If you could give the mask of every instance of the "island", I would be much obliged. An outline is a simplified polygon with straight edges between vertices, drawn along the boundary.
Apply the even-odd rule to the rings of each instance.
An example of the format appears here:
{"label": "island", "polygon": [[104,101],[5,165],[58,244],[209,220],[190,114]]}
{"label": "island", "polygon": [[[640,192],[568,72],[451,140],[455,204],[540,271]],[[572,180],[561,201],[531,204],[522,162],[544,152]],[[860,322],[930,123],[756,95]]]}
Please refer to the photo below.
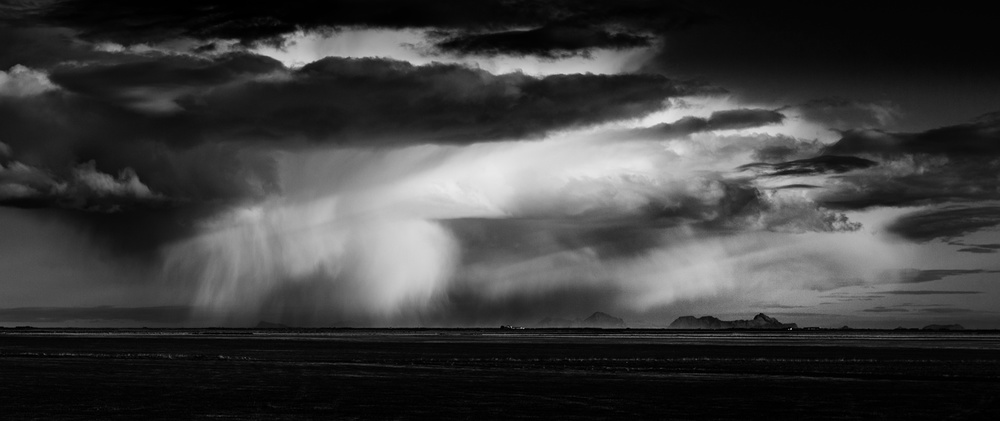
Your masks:
{"label": "island", "polygon": [[727,321],[721,320],[713,316],[705,316],[701,317],[687,316],[679,317],[670,324],[668,328],[679,329],[762,329],[785,330],[798,328],[797,324],[793,323],[782,323],[772,317],[760,313],[750,320],[741,320]]}

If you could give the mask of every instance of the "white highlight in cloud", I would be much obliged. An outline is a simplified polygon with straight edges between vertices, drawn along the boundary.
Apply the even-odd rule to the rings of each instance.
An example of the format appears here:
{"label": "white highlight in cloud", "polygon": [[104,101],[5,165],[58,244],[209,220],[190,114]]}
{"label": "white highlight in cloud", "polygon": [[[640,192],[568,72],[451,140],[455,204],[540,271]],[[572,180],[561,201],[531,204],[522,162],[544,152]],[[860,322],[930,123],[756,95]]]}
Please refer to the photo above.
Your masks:
{"label": "white highlight in cloud", "polygon": [[107,53],[118,53],[142,55],[152,55],[156,54],[171,55],[210,56],[245,50],[238,40],[219,40],[205,41],[187,37],[180,37],[163,40],[151,44],[143,43],[124,45],[112,42],[101,42],[93,44],[92,48],[96,51]]}
{"label": "white highlight in cloud", "polygon": [[6,72],[0,70],[0,96],[8,96],[21,97],[37,95],[56,88],[48,78],[47,74],[18,64],[13,66]]}
{"label": "white highlight in cloud", "polygon": [[898,256],[890,245],[864,233],[844,233],[830,234],[814,233],[796,234],[757,232],[726,236],[707,237],[691,233],[672,232],[670,243],[643,256],[617,265],[616,280],[629,292],[623,296],[624,303],[640,311],[680,301],[734,294],[746,298],[766,299],[775,291],[829,290],[848,284],[859,284],[871,281],[883,270],[897,264]]}
{"label": "white highlight in cloud", "polygon": [[742,129],[716,130],[709,136],[749,136],[753,135],[786,136],[799,139],[810,140],[817,140],[826,144],[832,143],[840,139],[840,134],[826,126],[803,117],[797,108],[789,108],[784,104],[759,104],[743,102],[730,95],[710,95],[706,96],[688,97],[670,100],[668,106],[664,110],[650,114],[628,125],[633,128],[654,126],[665,123],[673,123],[686,117],[708,118],[715,112],[745,108],[766,109],[777,110],[787,117],[781,124],[774,124]]}
{"label": "white highlight in cloud", "polygon": [[[32,198],[51,201],[59,206],[96,211],[117,211],[121,201],[159,201],[165,198],[161,195],[152,191],[139,178],[131,167],[122,168],[117,177],[98,171],[94,160],[76,166],[69,170],[69,175],[64,177],[59,176],[45,169],[27,165],[21,162],[11,160],[5,165],[0,162],[0,200]],[[10,148],[0,142],[0,157],[10,154]]]}
{"label": "white highlight in cloud", "polygon": [[125,168],[115,177],[97,170],[95,161],[91,160],[76,167],[72,170],[72,176],[69,189],[74,191],[74,195],[86,194],[101,197],[113,196],[118,197],[129,197],[145,199],[159,197],[140,181],[134,170],[130,168]]}
{"label": "white highlight in cloud", "polygon": [[253,52],[279,60],[288,67],[298,67],[329,56],[358,58],[371,57],[386,57],[409,62],[415,65],[424,65],[436,62],[464,64],[498,74],[520,72],[531,75],[545,75],[583,73],[610,74],[637,70],[643,58],[652,47],[627,50],[594,50],[588,57],[578,56],[556,59],[540,58],[531,56],[521,57],[490,57],[474,56],[460,57],[452,55],[434,53],[430,44],[413,42],[426,39],[423,31],[356,28],[347,28],[325,32],[299,32],[288,36],[284,45],[280,47],[262,45],[252,48]]}

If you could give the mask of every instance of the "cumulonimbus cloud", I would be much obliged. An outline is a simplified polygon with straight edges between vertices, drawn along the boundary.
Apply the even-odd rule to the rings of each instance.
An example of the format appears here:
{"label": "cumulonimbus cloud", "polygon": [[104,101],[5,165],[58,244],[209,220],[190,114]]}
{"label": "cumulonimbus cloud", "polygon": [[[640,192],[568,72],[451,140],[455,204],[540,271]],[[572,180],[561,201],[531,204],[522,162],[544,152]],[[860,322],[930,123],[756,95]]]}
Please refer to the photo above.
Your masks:
{"label": "cumulonimbus cloud", "polygon": [[[282,195],[227,213],[165,251],[171,277],[198,280],[197,304],[204,311],[249,319],[269,314],[282,314],[292,302],[318,319],[348,319],[380,324],[419,316],[449,324],[466,316],[480,321],[499,316],[499,310],[467,313],[458,299],[491,303],[514,301],[535,302],[550,293],[572,287],[578,291],[622,290],[595,301],[638,309],[740,287],[733,273],[751,267],[766,271],[744,245],[745,238],[731,244],[731,233],[768,232],[777,235],[839,232],[849,235],[860,227],[843,216],[820,209],[796,192],[762,192],[738,177],[728,180],[692,167],[649,142],[585,141],[565,140],[540,142],[506,142],[459,146],[427,146],[385,150],[341,149],[286,154],[279,166]],[[811,267],[790,270],[816,283],[823,277]],[[847,267],[839,258],[823,256],[830,266]],[[411,262],[403,272],[384,261]],[[661,282],[654,282],[656,272],[669,273]],[[822,252],[800,250],[813,256]],[[708,269],[713,260],[718,270]],[[732,265],[718,266],[723,259]]]}
{"label": "cumulonimbus cloud", "polygon": [[[879,132],[868,127],[897,117],[893,104],[827,100],[778,109],[775,104],[737,105],[697,117],[678,112],[669,122],[636,129],[642,119],[666,108],[670,98],[718,93],[719,89],[653,74],[502,74],[467,65],[410,63],[393,59],[327,57],[295,68],[249,51],[260,43],[279,49],[292,33],[322,32],[334,37],[343,28],[394,28],[425,36],[416,40],[422,53],[497,57],[528,56],[557,59],[601,50],[656,46],[674,29],[697,23],[698,14],[664,2],[545,2],[544,7],[518,2],[351,2],[277,9],[220,2],[164,4],[154,10],[111,1],[75,0],[56,3],[25,19],[38,28],[0,28],[22,40],[39,33],[38,52],[12,54],[29,66],[7,63],[0,97],[0,196],[3,205],[57,208],[48,212],[74,221],[89,239],[107,240],[124,253],[142,250],[168,283],[187,292],[196,311],[240,324],[263,318],[305,324],[358,320],[364,323],[491,323],[516,311],[529,320],[546,310],[591,311],[597,307],[640,311],[727,293],[760,298],[776,291],[821,291],[875,281],[902,253],[882,236],[869,235],[850,213],[886,206],[919,206],[968,201],[967,211],[939,208],[901,217],[885,231],[915,241],[955,237],[995,225],[981,201],[996,199],[996,118],[916,133]],[[788,128],[805,120],[830,125],[847,111],[863,114],[847,123],[838,143],[792,137]],[[960,273],[923,272],[894,278],[919,283]],[[119,6],[113,14],[79,13],[106,5]],[[66,60],[44,58],[52,50]]]}

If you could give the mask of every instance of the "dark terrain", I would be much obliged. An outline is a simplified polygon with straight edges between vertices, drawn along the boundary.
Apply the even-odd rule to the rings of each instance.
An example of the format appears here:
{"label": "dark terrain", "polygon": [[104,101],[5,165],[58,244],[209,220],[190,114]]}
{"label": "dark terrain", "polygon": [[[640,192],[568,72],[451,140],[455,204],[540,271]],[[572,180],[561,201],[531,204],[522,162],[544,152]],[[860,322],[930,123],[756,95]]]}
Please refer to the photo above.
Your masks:
{"label": "dark terrain", "polygon": [[670,324],[669,328],[690,329],[761,329],[780,330],[795,329],[799,327],[794,323],[782,323],[777,320],[762,313],[758,313],[752,320],[744,320],[724,321],[712,316],[695,317],[693,316],[682,316]]}
{"label": "dark terrain", "polygon": [[787,331],[717,331],[557,329],[500,330],[346,329],[87,330],[1,329],[0,334],[0,414],[2,419],[424,419],[610,419],[1000,419],[1000,336],[997,332]]}

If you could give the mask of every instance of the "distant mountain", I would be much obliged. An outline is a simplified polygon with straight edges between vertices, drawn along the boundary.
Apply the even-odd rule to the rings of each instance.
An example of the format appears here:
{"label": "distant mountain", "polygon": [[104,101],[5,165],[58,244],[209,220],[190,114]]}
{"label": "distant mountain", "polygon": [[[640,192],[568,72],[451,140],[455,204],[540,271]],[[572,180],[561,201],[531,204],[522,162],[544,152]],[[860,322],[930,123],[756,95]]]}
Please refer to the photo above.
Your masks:
{"label": "distant mountain", "polygon": [[686,329],[723,329],[732,327],[730,322],[723,321],[713,316],[705,316],[698,318],[691,316],[683,316],[678,318],[668,326],[671,328]]}
{"label": "distant mountain", "polygon": [[945,325],[941,325],[931,324],[933,325],[928,325],[922,328],[922,330],[942,331],[964,330],[964,326],[957,324]]}
{"label": "distant mountain", "polygon": [[601,312],[595,312],[589,317],[583,320],[581,324],[584,327],[615,328],[624,328],[626,325],[623,319]]}
{"label": "distant mountain", "polygon": [[595,312],[584,320],[577,319],[573,320],[562,318],[557,318],[547,317],[538,322],[537,327],[560,328],[625,328],[626,324],[623,319],[601,312]]}
{"label": "distant mountain", "polygon": [[793,323],[781,323],[776,319],[759,312],[752,320],[746,320],[724,321],[712,316],[706,316],[698,318],[691,316],[686,316],[680,317],[670,324],[669,328],[682,329],[782,329],[797,328],[797,324]]}

